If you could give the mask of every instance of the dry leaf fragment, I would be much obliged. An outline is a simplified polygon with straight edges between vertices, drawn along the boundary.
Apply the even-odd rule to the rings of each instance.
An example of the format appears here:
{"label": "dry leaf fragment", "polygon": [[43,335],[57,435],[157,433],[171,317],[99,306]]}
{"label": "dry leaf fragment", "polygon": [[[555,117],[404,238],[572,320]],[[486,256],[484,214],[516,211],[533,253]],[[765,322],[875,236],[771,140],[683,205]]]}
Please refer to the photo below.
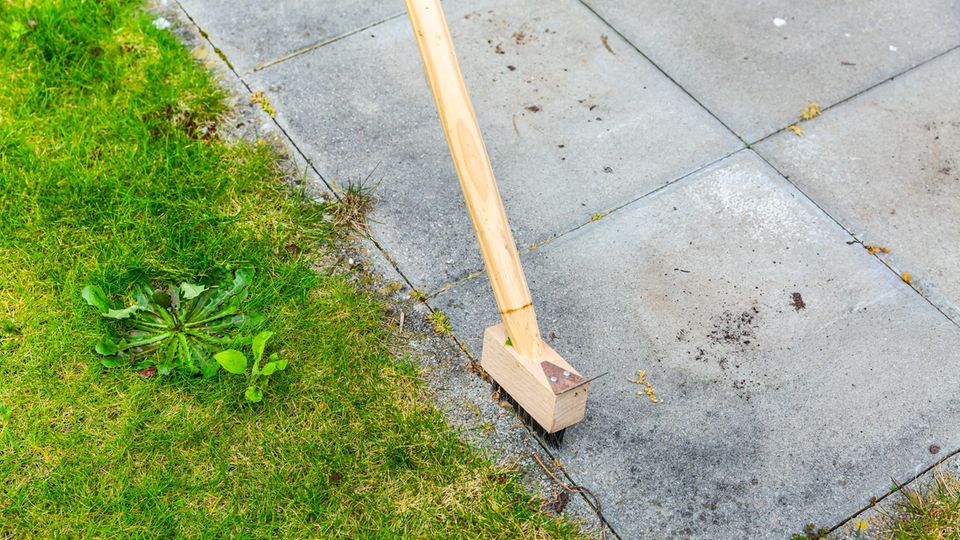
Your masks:
{"label": "dry leaf fragment", "polygon": [[908,272],[903,272],[902,276],[901,276],[903,281],[908,284],[912,284],[912,277],[910,273]]}
{"label": "dry leaf fragment", "polygon": [[797,136],[803,136],[804,132],[804,130],[800,127],[795,124],[790,124],[786,129],[791,132],[795,134]]}
{"label": "dry leaf fragment", "polygon": [[649,400],[654,403],[659,403],[660,401],[656,392],[649,381],[646,380],[646,374],[645,370],[638,370],[637,379],[635,380],[627,378],[628,381],[643,386],[642,393],[638,391],[637,395],[646,395]]}
{"label": "dry leaf fragment", "polygon": [[812,102],[802,111],[800,116],[801,120],[806,121],[815,118],[821,114],[821,109],[817,102]]}

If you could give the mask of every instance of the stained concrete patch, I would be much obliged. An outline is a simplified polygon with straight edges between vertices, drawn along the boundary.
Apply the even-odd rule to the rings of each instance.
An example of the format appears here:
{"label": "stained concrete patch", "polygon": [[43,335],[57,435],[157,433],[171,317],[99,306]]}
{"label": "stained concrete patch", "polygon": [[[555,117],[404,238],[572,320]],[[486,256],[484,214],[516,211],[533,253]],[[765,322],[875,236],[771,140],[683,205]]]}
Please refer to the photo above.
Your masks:
{"label": "stained concrete patch", "polygon": [[391,16],[403,13],[403,3],[399,0],[367,0],[363,2],[344,2],[340,0],[276,0],[265,2],[261,0],[177,0],[232,64],[241,73],[247,73],[262,63],[270,62],[302,48],[323,42],[381,21]]}
{"label": "stained concrete patch", "polygon": [[960,238],[960,92],[960,49],[825,113],[821,118],[805,124],[805,137],[782,134],[760,144],[757,149],[841,223],[868,243],[888,248],[890,252],[876,254],[899,272],[910,272],[914,285],[960,324],[960,282],[957,278],[960,256],[956,239]]}
{"label": "stained concrete patch", "polygon": [[927,2],[890,2],[885,0],[788,2],[723,0],[707,2],[678,2],[670,0],[584,0],[593,8],[746,140],[752,142],[796,120],[801,110],[812,100],[824,106],[833,104],[960,43],[960,0],[935,0]]}
{"label": "stained concrete patch", "polygon": [[[847,245],[850,237],[751,151],[744,151],[523,257],[545,335],[553,347],[587,374],[610,373],[593,385],[586,419],[568,431],[560,457],[575,480],[603,496],[604,513],[623,538],[783,538],[801,530],[806,523],[833,526],[887,490],[891,476],[906,477],[934,462],[927,448],[935,442],[947,452],[960,446],[960,400],[954,391],[960,379],[959,329],[859,245]],[[448,312],[457,333],[479,352],[482,328],[496,322],[497,312],[485,280],[473,280],[437,298],[436,305]],[[655,403],[633,382],[641,369],[662,402]]]}
{"label": "stained concrete patch", "polygon": [[[740,147],[739,141],[578,3],[558,0],[533,3],[491,0],[445,3],[449,21],[517,240],[524,247],[590,221],[592,215],[621,205]],[[342,183],[373,174],[371,181],[379,181],[377,206],[371,216],[375,237],[418,288],[429,291],[481,268],[480,257],[409,23],[402,17],[254,74],[250,84],[265,90],[280,113],[276,116],[326,178]]]}

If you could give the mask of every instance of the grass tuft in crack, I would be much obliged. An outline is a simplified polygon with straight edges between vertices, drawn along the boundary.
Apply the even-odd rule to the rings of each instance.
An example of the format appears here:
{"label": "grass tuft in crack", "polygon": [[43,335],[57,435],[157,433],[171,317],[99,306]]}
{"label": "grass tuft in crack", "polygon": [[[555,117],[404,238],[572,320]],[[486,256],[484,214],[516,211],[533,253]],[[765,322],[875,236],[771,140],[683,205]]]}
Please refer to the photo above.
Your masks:
{"label": "grass tuft in crack", "polygon": [[955,538],[960,536],[960,479],[951,474],[937,472],[932,486],[923,493],[910,487],[900,487],[901,497],[897,516],[889,516],[889,538],[897,540],[914,540],[944,538]]}
{"label": "grass tuft in crack", "polygon": [[[8,0],[0,3],[0,276],[0,425],[0,537],[103,537],[366,538],[370,537],[501,538],[574,537],[577,533],[569,524],[542,513],[520,485],[517,471],[503,471],[459,440],[427,399],[414,365],[391,354],[383,307],[344,276],[313,272],[336,239],[328,205],[307,204],[278,181],[277,156],[267,145],[225,144],[216,135],[222,109],[222,93],[169,32],[158,30],[135,1]],[[124,294],[129,282],[213,283],[238,268],[250,268],[257,274],[239,310],[263,313],[274,331],[269,347],[292,366],[270,383],[271,397],[253,407],[242,397],[253,378],[220,374],[218,383],[196,377],[146,378],[131,370],[104,370],[91,346],[111,326],[80,297],[84,285],[97,286],[108,298]]]}
{"label": "grass tuft in crack", "polygon": [[352,179],[347,182],[346,186],[340,189],[340,199],[336,204],[333,211],[335,223],[341,227],[353,230],[362,234],[368,234],[367,216],[375,204],[375,192],[380,182],[370,182],[373,172],[365,178],[361,180]]}

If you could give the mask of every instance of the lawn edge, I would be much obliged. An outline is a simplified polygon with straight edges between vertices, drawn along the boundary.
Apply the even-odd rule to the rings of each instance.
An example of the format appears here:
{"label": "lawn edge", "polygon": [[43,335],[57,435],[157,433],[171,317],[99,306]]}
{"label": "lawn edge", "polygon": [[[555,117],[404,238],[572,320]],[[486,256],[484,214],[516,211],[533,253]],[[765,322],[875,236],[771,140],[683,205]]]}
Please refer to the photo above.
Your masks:
{"label": "lawn edge", "polygon": [[[372,239],[351,233],[336,246],[334,259],[337,270],[348,274],[354,284],[385,304],[392,341],[391,348],[394,358],[408,358],[417,366],[426,391],[450,428],[476,451],[499,466],[522,471],[522,483],[530,495],[549,501],[560,488],[534,460],[534,453],[555,467],[556,454],[543,447],[516,419],[513,413],[502,408],[491,398],[490,384],[469,369],[477,361],[457,341],[453,334],[437,334],[429,317],[433,310],[429,303],[413,299],[411,285]],[[306,197],[318,201],[335,201],[337,196],[327,183],[330,179],[321,178],[272,116],[250,101],[250,94],[262,88],[253,88],[232,68],[230,62],[176,0],[147,2],[145,11],[173,23],[169,28],[197,61],[213,74],[213,80],[224,92],[225,111],[219,131],[223,140],[265,141],[277,151],[283,180],[293,188],[302,188]],[[583,533],[592,537],[600,536],[598,514],[581,494],[570,493],[570,503],[562,515],[577,524]],[[397,330],[402,312],[404,321],[402,334]],[[565,472],[561,479],[570,484]],[[402,288],[394,291],[398,282]]]}

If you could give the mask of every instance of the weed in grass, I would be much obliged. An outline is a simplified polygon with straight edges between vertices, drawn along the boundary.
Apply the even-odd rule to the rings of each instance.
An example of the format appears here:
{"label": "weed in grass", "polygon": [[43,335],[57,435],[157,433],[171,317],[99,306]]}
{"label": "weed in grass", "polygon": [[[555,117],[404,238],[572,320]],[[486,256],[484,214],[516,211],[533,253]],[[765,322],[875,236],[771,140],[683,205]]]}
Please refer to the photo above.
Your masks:
{"label": "weed in grass", "polygon": [[265,331],[260,333],[252,339],[251,345],[253,353],[253,361],[250,365],[250,372],[247,373],[247,358],[241,351],[233,349],[222,351],[215,355],[216,362],[230,373],[238,375],[245,375],[247,388],[244,395],[247,400],[255,403],[263,400],[263,391],[273,374],[285,370],[287,366],[287,361],[279,358],[278,353],[272,353],[267,363],[263,364],[263,358],[266,342],[273,336],[273,332]]}
{"label": "weed in grass", "polygon": [[[245,340],[242,330],[259,325],[263,318],[260,314],[247,315],[240,311],[253,274],[251,269],[239,269],[230,282],[210,287],[183,282],[179,286],[169,285],[154,289],[152,285],[142,283],[135,286],[132,302],[126,307],[116,309],[99,286],[87,285],[81,295],[89,305],[97,308],[103,317],[117,321],[125,326],[121,337],[105,336],[94,348],[102,356],[101,362],[107,369],[124,365],[134,365],[137,370],[151,370],[167,376],[175,371],[210,378],[217,374],[221,365],[234,374],[232,362],[229,369],[216,353],[226,346],[234,346]],[[260,372],[259,365],[255,363],[247,396],[250,401],[261,401],[262,391],[256,382]],[[255,356],[258,351],[258,341],[264,334],[253,338]],[[261,399],[251,399],[250,395],[259,395]]]}

